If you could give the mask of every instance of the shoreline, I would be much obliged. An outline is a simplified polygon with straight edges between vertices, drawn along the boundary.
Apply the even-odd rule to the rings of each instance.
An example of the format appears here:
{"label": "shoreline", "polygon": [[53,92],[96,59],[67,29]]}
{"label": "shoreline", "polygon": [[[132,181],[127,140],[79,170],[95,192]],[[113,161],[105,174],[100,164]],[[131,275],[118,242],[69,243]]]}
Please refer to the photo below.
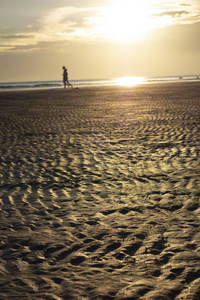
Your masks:
{"label": "shoreline", "polygon": [[200,258],[200,223],[199,136],[200,82],[176,82],[170,83],[138,85],[133,87],[121,87],[115,86],[19,91],[0,91],[0,158],[1,175],[0,194],[0,288],[0,299],[5,300],[9,299],[80,300],[108,299],[113,300],[135,299],[140,300],[186,300],[198,298],[200,294],[200,268],[198,263]]}
{"label": "shoreline", "polygon": [[[182,84],[189,83],[196,83],[200,82],[200,78],[196,79],[181,79],[165,81],[159,80],[154,82],[154,81],[145,82],[145,81],[138,84],[128,85],[121,85],[117,83],[104,84],[100,85],[99,84],[95,85],[82,85],[84,86],[78,85],[76,87],[76,83],[73,83],[75,89],[90,88],[97,88],[112,87],[116,86],[117,87],[126,88],[128,87],[129,88],[137,86],[153,85],[162,84],[174,84],[178,83]],[[63,87],[61,83],[59,87],[54,86],[50,87],[51,86],[43,87],[45,86],[37,87],[33,87],[13,88],[6,88],[6,85],[4,88],[0,88],[0,94],[1,92],[18,91],[29,91],[34,90],[38,91],[43,90],[49,90],[53,89],[58,90],[63,89]],[[8,84],[6,83],[1,83],[4,84]]]}

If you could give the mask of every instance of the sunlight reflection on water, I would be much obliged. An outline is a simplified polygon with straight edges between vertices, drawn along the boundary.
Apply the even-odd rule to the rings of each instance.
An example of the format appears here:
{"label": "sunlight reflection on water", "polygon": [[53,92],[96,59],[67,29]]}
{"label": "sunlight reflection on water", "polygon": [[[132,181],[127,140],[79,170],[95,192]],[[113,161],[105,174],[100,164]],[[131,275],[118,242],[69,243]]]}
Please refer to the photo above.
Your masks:
{"label": "sunlight reflection on water", "polygon": [[144,79],[144,77],[119,77],[121,78],[117,78],[115,79],[116,85],[125,86],[132,86],[143,83]]}

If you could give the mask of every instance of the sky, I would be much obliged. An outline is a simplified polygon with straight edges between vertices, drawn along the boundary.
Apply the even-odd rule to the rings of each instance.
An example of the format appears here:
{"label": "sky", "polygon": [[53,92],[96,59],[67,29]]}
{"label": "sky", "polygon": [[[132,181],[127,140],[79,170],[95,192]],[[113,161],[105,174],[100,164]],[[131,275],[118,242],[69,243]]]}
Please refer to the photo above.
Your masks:
{"label": "sky", "polygon": [[149,77],[191,75],[200,74],[200,0],[72,0],[0,0],[0,82],[25,81],[56,80],[62,80],[62,65],[67,67],[70,79],[106,79],[120,77],[136,76]]}

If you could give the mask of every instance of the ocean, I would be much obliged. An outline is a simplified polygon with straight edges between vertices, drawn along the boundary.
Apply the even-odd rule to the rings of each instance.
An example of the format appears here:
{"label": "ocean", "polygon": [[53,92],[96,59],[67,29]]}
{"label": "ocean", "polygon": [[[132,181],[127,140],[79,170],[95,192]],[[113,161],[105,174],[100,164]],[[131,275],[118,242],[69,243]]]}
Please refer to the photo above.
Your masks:
{"label": "ocean", "polygon": [[[190,75],[184,76],[178,76],[156,77],[149,78],[141,77],[125,77],[110,79],[96,79],[74,80],[70,80],[70,83],[76,88],[86,87],[105,86],[111,86],[115,85],[122,86],[129,86],[141,84],[159,83],[172,82],[189,81],[193,81],[200,80],[200,75]],[[57,80],[53,81],[39,81],[17,82],[8,82],[0,83],[0,91],[14,90],[41,89],[58,88],[62,88],[63,84],[61,80]]]}

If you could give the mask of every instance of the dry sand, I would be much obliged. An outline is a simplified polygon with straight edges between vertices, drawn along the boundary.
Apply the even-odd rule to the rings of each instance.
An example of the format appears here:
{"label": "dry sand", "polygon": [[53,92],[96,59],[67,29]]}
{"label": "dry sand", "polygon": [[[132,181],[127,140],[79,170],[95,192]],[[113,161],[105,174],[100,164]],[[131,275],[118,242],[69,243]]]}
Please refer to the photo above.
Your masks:
{"label": "dry sand", "polygon": [[105,300],[116,299],[163,300],[200,299],[200,218],[199,140],[200,121],[199,117],[200,95],[200,83],[192,82],[141,86],[129,88],[110,87],[39,91],[14,92],[0,93],[0,123],[1,129],[0,164],[1,168],[0,205],[0,222],[1,228],[0,251],[0,299],[39,299],[56,300],[97,299]]}

